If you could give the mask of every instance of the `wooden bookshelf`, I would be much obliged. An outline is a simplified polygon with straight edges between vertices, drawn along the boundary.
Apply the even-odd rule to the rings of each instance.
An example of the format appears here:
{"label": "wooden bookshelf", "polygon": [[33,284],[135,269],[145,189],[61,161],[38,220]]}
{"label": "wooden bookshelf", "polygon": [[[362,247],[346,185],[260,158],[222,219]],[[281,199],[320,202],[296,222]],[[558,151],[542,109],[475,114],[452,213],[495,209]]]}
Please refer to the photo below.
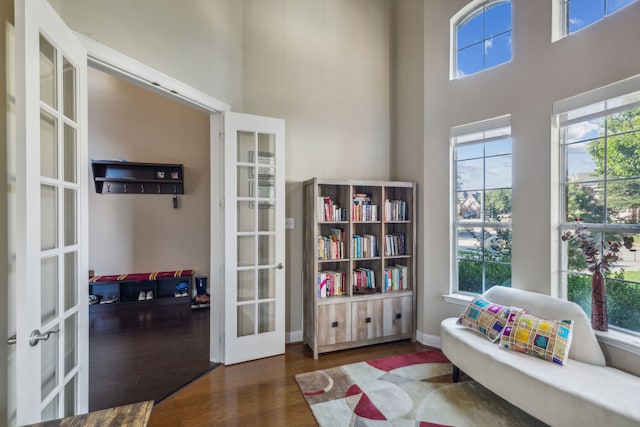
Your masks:
{"label": "wooden bookshelf", "polygon": [[304,341],[313,350],[314,358],[320,353],[402,339],[415,339],[415,230],[416,187],[414,182],[386,181],[365,181],[313,178],[304,182],[304,261],[303,282],[304,304]]}

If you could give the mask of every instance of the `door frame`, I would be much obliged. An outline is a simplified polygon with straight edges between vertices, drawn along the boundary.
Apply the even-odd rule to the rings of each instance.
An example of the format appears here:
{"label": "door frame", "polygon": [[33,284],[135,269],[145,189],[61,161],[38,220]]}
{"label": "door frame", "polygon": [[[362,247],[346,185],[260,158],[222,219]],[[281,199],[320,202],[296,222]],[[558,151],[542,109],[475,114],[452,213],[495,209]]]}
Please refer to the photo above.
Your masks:
{"label": "door frame", "polygon": [[219,238],[224,235],[224,157],[223,114],[231,109],[230,105],[182,82],[81,34],[74,32],[76,36],[86,47],[88,65],[131,82],[148,90],[178,101],[196,109],[210,114],[210,273],[209,284],[211,297],[210,334],[210,361],[224,364],[224,325],[225,317],[224,294],[224,239]]}

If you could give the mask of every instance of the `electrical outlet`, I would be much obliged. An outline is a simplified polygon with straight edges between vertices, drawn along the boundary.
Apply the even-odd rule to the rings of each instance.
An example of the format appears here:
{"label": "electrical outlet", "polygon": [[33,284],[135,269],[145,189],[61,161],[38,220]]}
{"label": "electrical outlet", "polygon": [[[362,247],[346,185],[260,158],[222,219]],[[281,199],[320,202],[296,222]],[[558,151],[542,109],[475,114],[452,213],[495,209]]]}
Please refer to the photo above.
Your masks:
{"label": "electrical outlet", "polygon": [[294,229],[294,218],[286,218],[285,221],[285,229]]}

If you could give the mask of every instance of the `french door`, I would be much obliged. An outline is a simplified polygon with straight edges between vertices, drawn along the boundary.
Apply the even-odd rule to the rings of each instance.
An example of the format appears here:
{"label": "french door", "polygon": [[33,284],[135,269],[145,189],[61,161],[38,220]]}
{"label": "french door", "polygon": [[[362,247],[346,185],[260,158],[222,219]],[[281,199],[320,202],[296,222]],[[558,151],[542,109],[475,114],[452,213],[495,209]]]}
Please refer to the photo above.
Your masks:
{"label": "french door", "polygon": [[225,154],[225,315],[224,364],[232,364],[284,353],[285,287],[285,273],[283,264],[285,256],[284,227],[285,223],[284,212],[284,120],[227,112],[224,114]]}
{"label": "french door", "polygon": [[87,208],[88,175],[87,166],[87,91],[86,87],[87,59],[86,50],[52,8],[46,0],[15,0],[16,81],[16,159],[15,223],[11,224],[15,238],[15,301],[10,302],[15,308],[15,335],[12,349],[15,367],[10,386],[15,392],[15,422],[19,425],[53,419],[87,411],[88,391],[88,365]]}

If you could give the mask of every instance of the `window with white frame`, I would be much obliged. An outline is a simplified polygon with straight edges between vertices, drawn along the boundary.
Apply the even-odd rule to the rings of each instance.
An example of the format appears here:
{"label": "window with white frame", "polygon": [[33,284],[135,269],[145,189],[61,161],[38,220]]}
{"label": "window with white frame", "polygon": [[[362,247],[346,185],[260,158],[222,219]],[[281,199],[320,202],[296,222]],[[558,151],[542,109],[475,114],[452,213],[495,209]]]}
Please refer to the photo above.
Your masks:
{"label": "window with white frame", "polygon": [[[598,93],[585,95],[586,103],[578,107],[580,97],[573,101],[573,108],[553,106],[558,120],[561,164],[562,175],[560,233],[575,229],[575,220],[580,219],[597,246],[600,255],[609,246],[609,242],[622,241],[626,238],[634,238],[634,245],[630,248],[621,247],[618,257],[609,272],[605,272],[607,293],[609,326],[640,334],[640,257],[635,253],[640,242],[640,90],[610,97],[611,92],[620,92],[619,88],[625,86],[637,89],[640,78],[601,91],[606,97],[601,101],[593,102]],[[562,266],[562,280],[568,299],[577,303],[589,314],[591,310],[591,275],[583,253],[574,242],[561,242]]]}
{"label": "window with white frame", "polygon": [[506,62],[511,61],[511,34],[512,30],[511,7],[511,1],[492,1],[476,2],[477,6],[460,17],[455,17],[452,22],[453,28],[452,34],[455,38],[455,48],[452,53],[453,59],[454,78],[460,78]]}
{"label": "window with white frame", "polygon": [[511,226],[512,206],[512,149],[510,117],[506,116],[495,119],[452,128],[453,168],[453,247],[455,252],[454,275],[457,291],[479,294],[496,285],[511,286],[512,230]]}
{"label": "window with white frame", "polygon": [[563,36],[571,34],[589,25],[598,21],[611,14],[634,2],[636,0],[556,0],[560,2],[560,23],[562,27],[561,31]]}

